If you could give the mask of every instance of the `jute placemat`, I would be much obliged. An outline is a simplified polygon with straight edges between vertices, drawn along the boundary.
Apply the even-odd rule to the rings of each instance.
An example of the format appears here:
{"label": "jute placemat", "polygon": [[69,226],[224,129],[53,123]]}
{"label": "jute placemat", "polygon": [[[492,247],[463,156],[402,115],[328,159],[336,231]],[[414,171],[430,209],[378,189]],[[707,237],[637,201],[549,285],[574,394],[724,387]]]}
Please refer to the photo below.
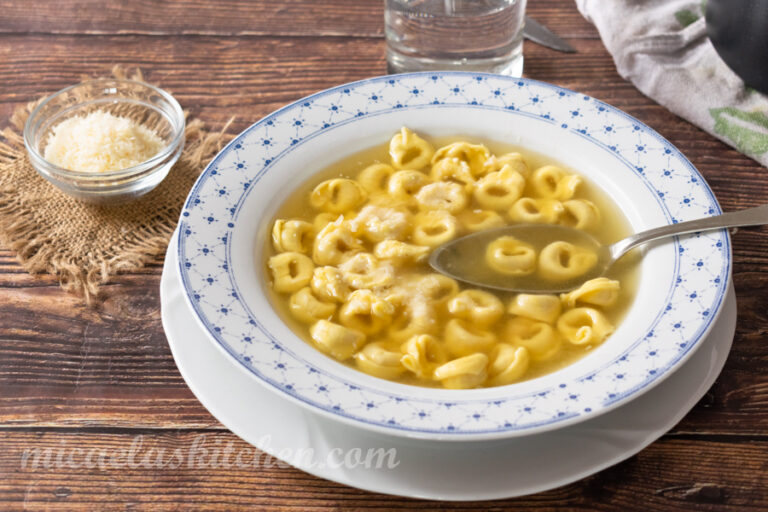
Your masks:
{"label": "jute placemat", "polygon": [[[79,201],[63,193],[39,176],[28,160],[22,137],[24,122],[42,98],[17,109],[11,119],[11,126],[0,133],[5,140],[0,140],[0,243],[14,251],[24,269],[31,273],[49,273],[57,276],[63,288],[81,295],[89,305],[97,297],[100,287],[117,273],[135,270],[164,253],[177,222],[181,208],[189,190],[207,162],[219,151],[228,137],[225,133],[229,123],[218,133],[208,133],[200,120],[187,118],[185,147],[178,161],[161,184],[146,196],[128,203],[112,205],[95,205]],[[129,73],[116,66],[111,73],[117,78],[125,78]],[[144,80],[138,69],[130,78]]]}

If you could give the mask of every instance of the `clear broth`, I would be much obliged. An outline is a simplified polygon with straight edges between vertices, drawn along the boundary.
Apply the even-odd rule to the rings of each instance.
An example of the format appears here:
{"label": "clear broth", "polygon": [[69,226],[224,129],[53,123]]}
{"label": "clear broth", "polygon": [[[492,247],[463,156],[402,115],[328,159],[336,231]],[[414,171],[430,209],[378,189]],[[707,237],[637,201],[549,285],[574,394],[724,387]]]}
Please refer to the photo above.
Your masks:
{"label": "clear broth", "polygon": [[[468,136],[430,137],[420,132],[419,135],[437,148],[459,141],[485,145],[495,156],[515,151],[522,155],[531,171],[545,165],[557,165],[567,172],[578,174],[584,180],[575,197],[588,200],[594,203],[601,212],[601,228],[591,233],[600,244],[609,244],[632,234],[631,226],[617,204],[605,192],[574,168],[553,158],[515,145]],[[315,186],[328,179],[339,178],[355,179],[361,170],[375,163],[390,163],[387,140],[379,145],[353,154],[319,171],[296,188],[283,203],[270,223],[270,229],[276,219],[301,219],[311,222],[319,212],[310,206],[308,198]],[[617,327],[628,311],[634,299],[639,281],[639,258],[637,254],[630,253],[610,268],[604,276],[621,282],[621,290],[617,302],[605,311],[606,317]],[[565,342],[556,356],[544,361],[532,362],[521,381],[526,381],[549,374],[572,364],[595,349],[594,345],[578,346]],[[307,324],[301,323],[290,314],[288,304],[289,295],[282,295],[273,291],[271,286],[267,286],[271,302],[280,317],[296,335],[314,347]],[[392,381],[425,387],[440,387],[440,382],[420,380],[407,372]],[[271,282],[266,263],[267,259],[277,253],[268,242],[262,265],[267,283]],[[501,299],[506,306],[514,294],[488,290]],[[433,272],[426,261],[411,268],[416,271]],[[499,336],[503,328],[501,320],[492,331]],[[440,318],[442,326],[451,317],[444,313]],[[353,360],[342,363],[357,370]],[[523,196],[530,196],[531,192],[527,183]],[[474,287],[459,283],[462,290]],[[468,208],[477,207],[472,202]],[[610,336],[604,343],[611,343]]]}

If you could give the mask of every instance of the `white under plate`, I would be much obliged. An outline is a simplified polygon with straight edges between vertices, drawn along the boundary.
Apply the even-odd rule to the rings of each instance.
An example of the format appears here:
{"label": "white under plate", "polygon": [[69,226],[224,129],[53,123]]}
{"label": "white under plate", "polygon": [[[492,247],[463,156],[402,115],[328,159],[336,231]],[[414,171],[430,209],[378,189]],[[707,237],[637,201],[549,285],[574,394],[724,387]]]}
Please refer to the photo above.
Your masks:
{"label": "white under plate", "polygon": [[[598,417],[564,428],[526,437],[497,441],[453,442],[421,441],[380,434],[319,416],[268,389],[245,369],[229,359],[206,338],[185,301],[175,270],[177,260],[175,250],[168,250],[161,285],[162,321],[176,363],[183,377],[197,398],[218,420],[238,436],[273,456],[295,454],[292,465],[319,477],[366,490],[409,497],[448,500],[482,500],[520,496],[552,489],[586,477],[630,457],[668,431],[696,404],[720,373],[730,349],[736,324],[736,303],[733,288],[729,289],[723,312],[699,350],[683,366],[657,387],[627,404]],[[324,462],[354,449],[366,450],[375,448],[397,449],[397,468],[346,468]],[[314,453],[311,464],[305,455],[310,449]]]}

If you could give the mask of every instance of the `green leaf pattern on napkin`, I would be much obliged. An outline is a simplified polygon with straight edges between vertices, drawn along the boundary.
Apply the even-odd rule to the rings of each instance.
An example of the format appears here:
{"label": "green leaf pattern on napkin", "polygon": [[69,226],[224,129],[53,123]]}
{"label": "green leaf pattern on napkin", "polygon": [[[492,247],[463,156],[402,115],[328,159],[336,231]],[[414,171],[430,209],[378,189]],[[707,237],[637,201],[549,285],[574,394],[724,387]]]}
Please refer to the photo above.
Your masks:
{"label": "green leaf pattern on napkin", "polygon": [[746,112],[733,107],[711,108],[709,112],[714,120],[714,131],[729,140],[741,152],[755,156],[768,152],[768,116],[758,111]]}
{"label": "green leaf pattern on napkin", "polygon": [[681,26],[686,27],[691,24],[698,20],[700,16],[699,14],[687,9],[683,9],[675,12],[675,17]]}
{"label": "green leaf pattern on napkin", "polygon": [[700,4],[699,9],[683,9],[679,10],[674,13],[675,17],[678,22],[683,28],[688,26],[697,21],[700,17],[704,15],[706,8],[707,0],[701,0]]}

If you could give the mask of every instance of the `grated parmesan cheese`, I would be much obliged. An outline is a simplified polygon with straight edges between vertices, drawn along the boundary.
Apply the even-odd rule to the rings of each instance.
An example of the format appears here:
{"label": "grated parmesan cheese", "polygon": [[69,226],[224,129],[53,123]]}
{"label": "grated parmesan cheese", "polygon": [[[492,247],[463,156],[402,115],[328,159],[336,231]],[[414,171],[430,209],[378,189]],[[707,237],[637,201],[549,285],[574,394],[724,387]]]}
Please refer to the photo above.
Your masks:
{"label": "grated parmesan cheese", "polygon": [[127,118],[119,117],[107,112],[98,110],[87,115],[69,118],[54,127],[45,148],[44,157],[50,162],[69,170],[98,173],[123,169],[142,163],[157,154],[165,145],[164,141],[153,131]]}

